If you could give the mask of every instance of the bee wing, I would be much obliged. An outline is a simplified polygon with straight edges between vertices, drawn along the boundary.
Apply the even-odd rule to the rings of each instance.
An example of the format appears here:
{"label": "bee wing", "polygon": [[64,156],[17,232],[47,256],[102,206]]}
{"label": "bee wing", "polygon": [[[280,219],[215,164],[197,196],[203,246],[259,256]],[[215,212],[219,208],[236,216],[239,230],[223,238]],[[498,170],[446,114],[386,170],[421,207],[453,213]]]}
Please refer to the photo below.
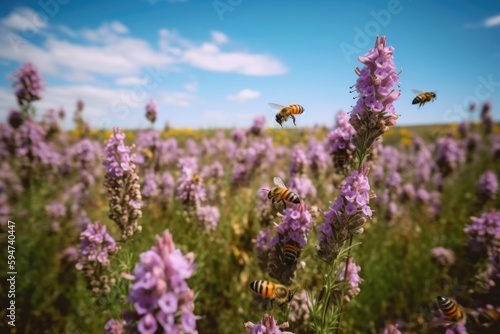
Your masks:
{"label": "bee wing", "polygon": [[274,180],[275,185],[281,188],[287,189],[287,188],[281,178],[277,177],[274,177],[273,182]]}
{"label": "bee wing", "polygon": [[272,103],[268,103],[271,108],[276,109],[280,109],[285,108],[285,106],[278,104]]}
{"label": "bee wing", "polygon": [[412,89],[412,92],[418,95],[424,92],[421,91],[416,89]]}

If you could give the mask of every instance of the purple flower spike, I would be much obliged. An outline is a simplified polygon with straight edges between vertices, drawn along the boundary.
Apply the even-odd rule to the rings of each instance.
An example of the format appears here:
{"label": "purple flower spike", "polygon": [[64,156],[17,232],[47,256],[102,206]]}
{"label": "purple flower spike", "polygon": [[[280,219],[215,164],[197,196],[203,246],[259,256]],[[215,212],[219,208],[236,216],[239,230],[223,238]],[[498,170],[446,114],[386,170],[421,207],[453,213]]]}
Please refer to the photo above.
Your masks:
{"label": "purple flower spike", "polygon": [[288,328],[289,326],[288,321],[280,325],[277,325],[276,321],[272,315],[265,314],[264,316],[259,324],[255,324],[251,322],[245,323],[246,334],[293,334],[293,332],[285,331],[281,331],[282,328]]}
{"label": "purple flower spike", "polygon": [[104,185],[108,189],[107,193],[109,201],[110,214],[110,218],[117,223],[122,233],[122,239],[126,239],[143,229],[139,224],[139,219],[142,215],[141,209],[142,203],[142,198],[140,189],[139,178],[136,171],[137,168],[134,162],[134,155],[130,153],[130,148],[124,145],[125,134],[121,133],[118,128],[114,128],[112,137],[106,142],[106,158],[104,162],[106,173]]}
{"label": "purple flower spike", "polygon": [[[349,301],[360,292],[359,286],[363,281],[358,274],[360,270],[360,266],[356,265],[352,257],[350,257],[348,261],[347,274],[347,280],[349,287],[345,296],[347,302],[351,302]],[[346,279],[346,263],[342,261],[342,264],[336,273],[337,277],[341,280]]]}
{"label": "purple flower spike", "polygon": [[19,68],[17,72],[12,75],[12,77],[15,81],[14,80],[13,86],[15,90],[15,94],[17,98],[19,105],[29,104],[34,101],[42,99],[43,84],[38,68],[31,63],[25,63]]}
{"label": "purple flower spike", "polygon": [[197,215],[199,222],[205,226],[205,231],[210,232],[214,231],[217,227],[220,215],[218,208],[214,206],[201,206],[197,208]]}
{"label": "purple flower spike", "polygon": [[259,136],[262,135],[266,121],[266,117],[263,115],[262,115],[254,118],[253,124],[251,128],[249,129],[249,133],[255,136]]}
{"label": "purple flower spike", "polygon": [[344,172],[348,171],[353,158],[353,155],[356,148],[351,140],[355,133],[355,130],[349,122],[349,117],[344,111],[338,111],[336,118],[336,128],[327,135],[326,146],[328,147],[329,153],[332,157],[334,165],[337,171]]}
{"label": "purple flower spike", "polygon": [[471,224],[464,228],[464,231],[469,234],[472,248],[473,251],[485,251],[491,254],[497,246],[500,245],[500,212],[492,211],[491,212],[482,214],[479,218],[475,217],[470,218],[472,222]]}
{"label": "purple flower spike", "polygon": [[389,324],[382,330],[380,334],[401,334],[401,331],[398,330],[397,326],[393,325],[394,324]]}
{"label": "purple flower spike", "polygon": [[133,318],[138,319],[137,324],[133,325],[142,333],[154,333],[158,331],[168,333],[196,333],[196,322],[198,317],[193,314],[194,306],[194,292],[190,289],[185,280],[191,277],[196,269],[194,262],[194,253],[183,254],[175,246],[171,235],[167,229],[162,236],[156,236],[156,245],[139,256],[141,260],[136,266],[131,276],[133,284],[129,294],[129,301],[134,305]]}
{"label": "purple flower spike", "polygon": [[369,205],[369,200],[373,197],[370,194],[370,187],[367,176],[368,172],[366,165],[363,165],[360,171],[353,171],[347,178],[340,190],[340,196],[334,201],[325,215],[326,219],[324,224],[318,226],[317,230],[321,233],[318,254],[318,256],[328,262],[336,258],[338,252],[345,241],[354,234],[359,234],[363,232],[363,227],[366,220],[372,216],[372,211]]}
{"label": "purple flower spike", "polygon": [[391,126],[395,125],[398,115],[396,114],[392,103],[400,97],[401,91],[391,88],[398,82],[400,73],[395,72],[396,67],[394,63],[393,56],[394,48],[390,46],[386,46],[386,36],[376,38],[375,47],[367,52],[364,56],[358,57],[359,61],[365,65],[362,69],[356,68],[355,72],[359,77],[356,82],[355,88],[359,95],[357,103],[351,112],[349,121],[356,131],[353,141],[354,145],[363,152],[367,152],[379,136],[388,131]]}
{"label": "purple flower spike", "polygon": [[[277,233],[271,240],[270,245],[271,249],[268,260],[268,271],[271,277],[275,278],[283,284],[290,285],[300,264],[298,262],[302,249],[307,243],[307,236],[312,226],[312,217],[303,203],[286,208],[283,215],[279,215],[283,218],[281,224],[276,226]],[[289,256],[283,254],[285,246],[292,246],[295,251],[294,260]]]}
{"label": "purple flower spike", "polygon": [[444,267],[448,267],[452,266],[455,262],[455,254],[452,250],[442,247],[436,247],[431,250],[431,257],[440,265]]}
{"label": "purple flower spike", "polygon": [[498,184],[498,180],[496,174],[491,170],[483,173],[478,182],[476,186],[476,191],[479,202],[485,202],[489,200],[494,200],[497,194],[499,185]]}
{"label": "purple flower spike", "polygon": [[89,224],[86,229],[80,235],[81,243],[80,241],[78,262],[75,269],[83,271],[87,279],[89,287],[93,292],[106,294],[110,292],[111,287],[114,283],[114,279],[109,278],[110,273],[109,264],[109,256],[117,252],[120,248],[108,232],[106,226],[96,221],[94,224]]}
{"label": "purple flower spike", "polygon": [[153,124],[154,124],[157,118],[157,107],[155,102],[152,98],[146,105],[145,107],[146,113],[146,118]]}
{"label": "purple flower spike", "polygon": [[124,328],[123,327],[123,323],[118,320],[114,319],[110,319],[105,325],[104,330],[105,330],[105,334],[124,334],[126,333]]}

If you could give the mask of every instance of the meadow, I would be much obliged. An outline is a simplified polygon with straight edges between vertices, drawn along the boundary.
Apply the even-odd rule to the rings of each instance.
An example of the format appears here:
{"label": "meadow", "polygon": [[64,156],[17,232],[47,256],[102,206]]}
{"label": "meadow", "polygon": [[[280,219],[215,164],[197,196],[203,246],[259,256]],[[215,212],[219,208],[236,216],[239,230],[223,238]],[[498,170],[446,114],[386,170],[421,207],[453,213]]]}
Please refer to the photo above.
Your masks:
{"label": "meadow", "polygon": [[[388,123],[368,144],[352,114],[331,112],[324,124],[311,128],[300,127],[300,114],[295,128],[289,121],[283,130],[261,116],[244,129],[92,129],[86,124],[84,100],[77,103],[73,114],[74,130],[63,129],[59,122],[68,114],[36,111],[36,98],[26,99],[0,128],[0,217],[2,261],[13,260],[15,275],[15,328],[7,324],[8,309],[2,308],[1,332],[17,333],[279,333],[287,331],[294,333],[497,333],[500,327],[500,199],[497,195],[500,170],[500,126],[492,122],[489,103],[470,107],[471,117],[459,124],[412,127],[398,127]],[[293,299],[280,305],[254,293],[248,284],[257,280],[268,280],[294,291]],[[267,194],[277,176],[301,199],[301,204],[272,203]],[[437,296],[445,296],[463,310],[464,319],[451,319],[436,306]],[[285,245],[294,245],[293,258],[283,250]],[[2,306],[14,299],[1,292]],[[274,320],[279,324],[288,322],[289,327],[273,328]]]}

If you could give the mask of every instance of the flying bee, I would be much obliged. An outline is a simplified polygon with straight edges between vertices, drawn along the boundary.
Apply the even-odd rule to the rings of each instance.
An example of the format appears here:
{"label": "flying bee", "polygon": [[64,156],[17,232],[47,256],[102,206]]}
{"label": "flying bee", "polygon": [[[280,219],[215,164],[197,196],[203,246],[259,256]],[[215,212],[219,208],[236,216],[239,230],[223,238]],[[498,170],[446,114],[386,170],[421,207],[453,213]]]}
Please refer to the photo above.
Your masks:
{"label": "flying bee", "polygon": [[274,283],[270,281],[264,280],[258,280],[250,283],[249,285],[252,290],[257,294],[261,296],[270,300],[272,306],[273,301],[276,301],[280,306],[291,301],[293,298],[295,290],[293,291],[289,290],[285,285]]}
{"label": "flying bee", "polygon": [[292,104],[288,106],[285,106],[273,103],[269,103],[269,104],[272,108],[277,109],[279,110],[277,114],[276,115],[276,122],[282,127],[282,123],[287,121],[289,117],[291,117],[295,126],[296,126],[296,120],[294,116],[294,115],[298,115],[303,113],[304,112],[304,108],[300,105],[296,104]]}
{"label": "flying bee", "polygon": [[275,187],[270,190],[264,189],[268,191],[268,199],[272,200],[272,204],[282,201],[286,210],[286,202],[296,204],[300,204],[300,198],[296,194],[287,189],[280,177],[274,177],[273,181],[277,187]]}
{"label": "flying bee", "polygon": [[297,244],[294,241],[290,240],[282,246],[282,251],[285,264],[289,267],[293,266],[296,262],[298,257],[299,257],[300,251]]}
{"label": "flying bee", "polygon": [[500,320],[500,312],[495,309],[485,309],[485,310],[479,313],[477,317],[477,322],[483,327],[488,328],[490,327],[498,321]]}
{"label": "flying bee", "polygon": [[456,303],[447,298],[442,296],[437,296],[437,302],[438,306],[442,313],[449,322],[453,323],[457,323],[462,321],[466,319],[466,314],[462,307]]}
{"label": "flying bee", "polygon": [[419,104],[419,107],[423,105],[428,102],[432,101],[433,102],[436,97],[436,93],[434,92],[424,92],[417,90],[413,89],[412,91],[416,94],[418,95],[413,99],[412,104]]}

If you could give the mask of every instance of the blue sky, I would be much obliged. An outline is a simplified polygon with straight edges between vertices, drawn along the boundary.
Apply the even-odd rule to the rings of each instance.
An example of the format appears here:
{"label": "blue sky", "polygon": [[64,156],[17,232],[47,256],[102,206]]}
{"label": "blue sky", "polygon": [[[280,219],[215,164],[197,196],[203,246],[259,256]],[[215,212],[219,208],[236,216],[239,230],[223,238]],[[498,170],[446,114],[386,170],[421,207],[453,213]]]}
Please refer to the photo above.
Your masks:
{"label": "blue sky", "polygon": [[[279,127],[274,121],[275,111],[268,106],[269,102],[287,105],[294,103],[303,105],[306,111],[297,121],[298,125],[310,126],[317,124],[332,126],[337,110],[350,111],[353,102],[349,87],[356,82],[355,67],[361,65],[356,59],[373,46],[376,34],[387,36],[388,44],[395,46],[394,58],[397,67],[404,70],[400,77],[402,96],[394,105],[400,115],[399,125],[457,122],[468,115],[466,111],[471,101],[480,105],[487,100],[492,102],[495,120],[500,120],[500,3],[496,0],[474,1],[430,1],[408,0],[373,1],[223,0],[162,0],[98,1],[66,0],[18,1],[7,0],[0,9],[0,73],[4,79],[0,83],[0,119],[4,120],[9,111],[17,106],[7,77],[24,62],[31,61],[40,69],[46,86],[44,99],[35,103],[39,111],[63,108],[71,115],[78,97],[86,103],[84,118],[96,127],[148,127],[143,106],[153,97],[159,107],[158,128],[168,120],[174,127],[220,127],[249,126],[255,116],[266,114],[268,126]],[[411,89],[437,92],[437,100],[420,108],[410,103],[415,96]]]}

